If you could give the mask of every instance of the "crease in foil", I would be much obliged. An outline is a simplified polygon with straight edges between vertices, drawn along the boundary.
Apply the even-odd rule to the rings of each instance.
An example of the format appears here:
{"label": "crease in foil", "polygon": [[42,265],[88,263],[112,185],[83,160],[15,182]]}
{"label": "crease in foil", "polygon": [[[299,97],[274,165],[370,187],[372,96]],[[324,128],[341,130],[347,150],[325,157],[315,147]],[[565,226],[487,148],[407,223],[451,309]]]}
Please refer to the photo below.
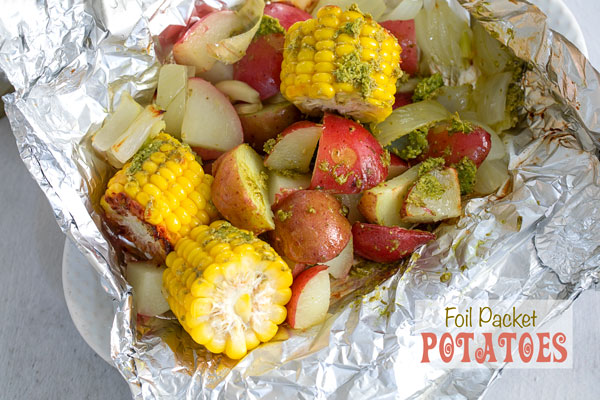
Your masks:
{"label": "crease in foil", "polygon": [[[563,299],[573,301],[582,291],[593,286],[600,277],[600,191],[597,152],[600,141],[600,76],[578,50],[562,36],[547,29],[544,14],[526,2],[510,0],[460,2],[468,11],[532,66],[525,79],[527,117],[508,145],[511,182],[496,194],[467,202],[464,216],[456,225],[440,226],[437,240],[426,246],[398,270],[383,270],[354,284],[364,290],[337,298],[324,325],[299,334],[282,328],[275,340],[253,351],[237,364],[223,357],[212,355],[191,340],[173,318],[136,319],[132,307],[131,289],[124,279],[115,251],[103,235],[97,205],[110,171],[92,152],[88,133],[96,130],[125,90],[139,101],[150,101],[158,72],[157,35],[170,26],[184,26],[194,8],[193,0],[85,1],[24,2],[18,7],[9,7],[0,17],[0,65],[17,91],[3,98],[22,160],[49,199],[61,229],[74,241],[102,278],[103,288],[115,298],[115,316],[111,334],[111,356],[137,399],[172,398],[317,398],[321,399],[372,398],[477,398],[502,371],[489,368],[445,370],[420,362],[420,345],[413,328],[418,322],[414,303],[421,299],[436,299],[449,304],[467,296],[477,301],[496,300],[515,305],[526,299]],[[339,294],[349,293],[352,284],[335,288]]]}

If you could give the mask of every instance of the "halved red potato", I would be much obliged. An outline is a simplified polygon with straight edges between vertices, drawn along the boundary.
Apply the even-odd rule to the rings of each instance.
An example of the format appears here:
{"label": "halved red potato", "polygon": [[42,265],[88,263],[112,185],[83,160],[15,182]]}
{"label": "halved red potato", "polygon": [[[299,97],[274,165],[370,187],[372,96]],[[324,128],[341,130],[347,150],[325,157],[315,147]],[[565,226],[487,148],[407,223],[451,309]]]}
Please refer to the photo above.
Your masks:
{"label": "halved red potato", "polygon": [[303,173],[309,172],[310,168],[310,164],[316,147],[322,132],[322,126],[316,124],[308,121],[300,121],[293,124],[284,130],[270,152],[265,159],[265,166],[274,170],[288,170]]}
{"label": "halved red potato", "polygon": [[[445,168],[441,170],[435,169],[421,176],[409,190],[402,208],[402,220],[409,223],[430,223],[440,221],[445,219],[459,217],[461,214],[461,205],[460,186],[457,171],[453,168]],[[432,189],[431,181],[440,185],[441,193],[436,193]]]}
{"label": "halved red potato", "polygon": [[211,13],[203,17],[191,26],[181,38],[177,41],[173,47],[173,55],[177,64],[196,66],[196,73],[201,73],[210,70],[217,60],[213,57],[209,55],[207,46],[218,42],[231,36],[233,33],[242,28],[242,20],[232,11],[224,10]]}
{"label": "halved red potato", "polygon": [[344,248],[337,256],[332,259],[322,264],[328,266],[328,271],[330,275],[337,279],[341,279],[345,278],[348,274],[353,264],[354,260],[354,251],[353,240],[351,237],[347,244]]}
{"label": "halved red potato", "polygon": [[469,133],[459,132],[449,132],[449,123],[442,123],[429,130],[427,137],[429,146],[426,152],[419,157],[420,161],[428,158],[443,157],[447,166],[458,163],[465,157],[469,158],[478,166],[485,160],[491,148],[491,138],[490,134],[480,127],[475,126],[473,130]]}
{"label": "halved red potato", "polygon": [[310,174],[282,174],[275,171],[269,171],[268,187],[269,197],[269,204],[272,206],[276,204],[292,193],[299,190],[307,189],[310,184]]}
{"label": "halved red potato", "polygon": [[274,138],[286,128],[295,122],[301,119],[301,113],[292,103],[286,101],[279,103],[266,105],[259,111],[253,113],[243,114],[238,114],[243,128],[244,141],[250,144],[257,152],[262,152],[264,144],[267,140]]}
{"label": "halved red potato", "polygon": [[274,18],[278,19],[283,28],[287,31],[291,25],[293,25],[295,22],[307,20],[313,18],[310,14],[304,11],[289,4],[281,3],[270,3],[265,6],[264,10],[264,14]]}
{"label": "halved red potato", "polygon": [[316,161],[311,183],[311,188],[318,188],[333,193],[357,193],[375,186],[386,179],[388,170],[385,160],[385,153],[378,141],[361,125],[351,120],[326,113],[323,119],[323,131],[319,143]]}
{"label": "halved red potato", "polygon": [[241,122],[234,108],[225,95],[208,82],[200,78],[189,78],[188,83],[188,95],[181,130],[182,141],[193,147],[208,150],[225,152],[243,143],[243,134]]}
{"label": "halved red potato", "polygon": [[392,262],[397,261],[410,254],[418,247],[430,241],[435,239],[435,234],[426,231],[405,229],[400,227],[389,227],[373,224],[355,223],[352,228],[355,252],[362,257],[377,262]]}
{"label": "halved red potato", "polygon": [[404,200],[408,192],[418,178],[418,165],[411,168],[395,178],[382,183],[375,187],[364,192],[358,206],[359,210],[369,222],[376,224],[387,226],[399,226],[408,227],[409,224],[403,221],[401,214]]}
{"label": "halved red potato", "polygon": [[401,55],[401,69],[411,75],[416,75],[418,71],[418,48],[416,42],[416,37],[415,24],[414,20],[391,20],[380,22],[380,25],[387,29],[392,34],[396,37],[402,49]]}
{"label": "halved red potato", "polygon": [[212,201],[219,212],[236,227],[249,230],[257,234],[274,229],[273,214],[269,205],[266,179],[267,175],[261,157],[247,144],[242,144],[221,156],[213,166],[214,178],[212,186]]}
{"label": "halved red potato", "polygon": [[251,42],[246,51],[244,57],[234,64],[233,71],[233,76],[235,80],[243,81],[252,87],[260,93],[260,99],[264,100],[278,93],[281,82],[280,78],[283,55],[284,36],[281,34],[269,34],[257,38]]}
{"label": "halved red potato", "polygon": [[342,207],[335,197],[324,192],[311,190],[301,190],[292,193],[273,207],[275,224],[275,230],[271,232],[272,244],[278,253],[284,255],[293,261],[309,264],[316,264],[331,260],[340,253],[347,244],[351,236],[351,226],[347,220],[342,214]]}
{"label": "halved red potato", "polygon": [[318,265],[313,267],[306,269],[295,278],[291,287],[292,293],[291,300],[286,304],[287,312],[287,320],[291,328],[296,329],[305,329],[322,322],[326,317],[329,306],[330,294],[330,281],[326,266],[322,265]]}
{"label": "halved red potato", "polygon": [[393,154],[390,154],[390,164],[388,167],[388,173],[387,180],[392,179],[400,175],[409,169],[409,165],[407,161],[404,160]]}

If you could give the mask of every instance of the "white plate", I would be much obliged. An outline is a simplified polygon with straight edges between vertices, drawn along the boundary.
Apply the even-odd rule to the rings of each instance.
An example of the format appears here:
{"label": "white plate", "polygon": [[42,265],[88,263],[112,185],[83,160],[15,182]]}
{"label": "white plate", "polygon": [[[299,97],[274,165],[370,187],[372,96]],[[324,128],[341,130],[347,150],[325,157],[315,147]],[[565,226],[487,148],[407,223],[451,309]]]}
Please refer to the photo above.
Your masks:
{"label": "white plate", "polygon": [[[104,292],[100,284],[98,275],[93,268],[79,252],[75,246],[67,239],[65,243],[63,258],[63,287],[68,308],[74,323],[81,335],[91,348],[103,358],[112,365],[110,357],[110,331],[113,319],[113,307],[111,298]],[[554,29],[562,34],[577,46],[587,56],[587,49],[582,32],[574,16],[562,0],[530,0],[531,3],[535,4],[548,15],[549,25]]]}

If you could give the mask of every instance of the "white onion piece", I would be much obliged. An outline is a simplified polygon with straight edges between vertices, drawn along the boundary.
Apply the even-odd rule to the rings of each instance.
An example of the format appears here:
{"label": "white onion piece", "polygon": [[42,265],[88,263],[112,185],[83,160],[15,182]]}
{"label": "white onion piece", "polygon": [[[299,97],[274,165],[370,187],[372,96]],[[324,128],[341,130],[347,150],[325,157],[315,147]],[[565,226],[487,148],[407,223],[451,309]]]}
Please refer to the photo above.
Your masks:
{"label": "white onion piece", "polygon": [[398,6],[388,13],[383,15],[380,20],[409,20],[414,19],[423,6],[423,0],[402,0],[398,5]]}
{"label": "white onion piece", "polygon": [[253,88],[246,83],[241,81],[233,80],[225,80],[227,81],[222,81],[215,84],[215,87],[229,98],[232,103],[238,102],[253,103],[260,103],[260,94]]}
{"label": "white onion piece", "polygon": [[244,55],[255,34],[259,29],[265,5],[263,0],[248,0],[236,14],[239,19],[242,26],[246,27],[246,30],[241,34],[224,39],[216,43],[207,44],[207,50],[210,55],[218,60],[230,65],[240,60]]}
{"label": "white onion piece", "polygon": [[476,175],[476,183],[474,187],[475,193],[485,195],[493,193],[509,178],[508,167],[507,163],[502,159],[491,160],[487,157],[480,166]]}

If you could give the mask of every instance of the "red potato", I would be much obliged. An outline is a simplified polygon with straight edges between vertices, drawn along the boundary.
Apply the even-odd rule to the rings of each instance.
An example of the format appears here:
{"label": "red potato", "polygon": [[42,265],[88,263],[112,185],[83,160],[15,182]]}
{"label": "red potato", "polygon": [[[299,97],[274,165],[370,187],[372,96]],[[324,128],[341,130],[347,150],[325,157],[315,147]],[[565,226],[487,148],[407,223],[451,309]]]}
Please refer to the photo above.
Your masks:
{"label": "red potato", "polygon": [[348,274],[353,264],[354,260],[354,252],[353,239],[351,238],[345,248],[333,259],[323,263],[325,265],[328,267],[328,271],[331,276],[336,279],[341,279],[345,278]]}
{"label": "red potato", "polygon": [[[457,171],[453,168],[445,168],[442,170],[433,170],[421,176],[410,189],[402,206],[402,221],[409,223],[431,223],[450,218],[460,217],[461,213],[461,205],[460,186]],[[421,189],[420,182],[431,177],[435,178],[441,185],[443,192],[440,196],[432,196],[427,186]]]}
{"label": "red potato", "polygon": [[357,193],[375,186],[386,179],[388,171],[387,166],[384,162],[385,158],[383,149],[377,140],[361,125],[351,120],[326,113],[323,119],[323,131],[319,143],[316,161],[311,182],[311,189],[319,188],[332,193]]}
{"label": "red potato", "polygon": [[249,230],[257,234],[270,230],[274,228],[273,215],[268,203],[268,197],[266,179],[266,172],[262,162],[262,158],[247,144],[243,144],[221,156],[213,166],[214,178],[212,186],[212,201],[219,212],[236,227]]}
{"label": "red potato", "polygon": [[181,133],[182,141],[195,148],[222,152],[230,150],[243,142],[243,135],[242,126],[238,115],[226,96],[208,82],[200,78],[189,78],[188,83],[188,96],[182,122]]}
{"label": "red potato", "polygon": [[310,184],[310,174],[288,174],[284,175],[275,171],[269,171],[268,187],[269,197],[269,204],[273,206],[294,192],[300,190],[307,189]]}
{"label": "red potato", "polygon": [[301,113],[294,105],[287,101],[279,103],[266,105],[261,110],[254,113],[242,114],[238,114],[243,128],[244,141],[250,144],[257,151],[262,152],[264,144],[267,140],[274,138],[286,128],[301,118]]}
{"label": "red potato", "polygon": [[292,293],[291,299],[286,306],[287,310],[287,320],[291,328],[296,329],[305,329],[322,322],[326,317],[329,306],[330,294],[330,281],[326,266],[322,265],[318,265],[313,267],[306,269],[295,278],[291,287]]}
{"label": "red potato", "polygon": [[334,196],[320,191],[308,190],[301,190],[292,193],[273,207],[275,226],[275,230],[271,232],[272,245],[278,253],[284,255],[293,261],[312,265],[331,260],[341,252],[347,244],[351,236],[351,226],[347,220],[342,214],[342,207]]}
{"label": "red potato", "polygon": [[181,38],[177,41],[173,47],[173,55],[177,64],[196,66],[196,74],[210,70],[217,60],[209,55],[207,50],[209,45],[216,43],[231,36],[236,31],[243,28],[241,19],[232,11],[216,11],[205,16],[192,25]]}
{"label": "red potato", "polygon": [[469,158],[478,166],[485,160],[491,148],[491,139],[490,134],[480,127],[473,127],[475,128],[471,133],[455,132],[448,132],[448,124],[441,124],[429,130],[427,137],[429,146],[427,151],[419,157],[420,161],[433,157],[444,157],[447,166],[460,162],[465,157]]}
{"label": "red potato", "polygon": [[271,97],[279,93],[281,82],[280,78],[281,70],[281,64],[283,60],[283,54],[284,36],[281,34],[269,34],[253,40],[247,49],[244,57],[234,64],[233,71],[233,76],[235,80],[243,81],[259,92],[261,101]]}
{"label": "red potato", "polygon": [[373,224],[355,223],[352,228],[355,252],[362,257],[377,262],[392,262],[397,261],[410,254],[418,247],[430,241],[435,239],[435,234],[426,231],[405,229],[400,227],[389,227]]}
{"label": "red potato", "polygon": [[380,25],[396,37],[402,49],[401,56],[401,66],[402,70],[411,75],[416,75],[418,71],[418,48],[416,43],[415,20],[391,20],[380,22]]}
{"label": "red potato", "polygon": [[274,170],[290,170],[302,173],[310,172],[310,164],[316,147],[322,132],[322,126],[316,124],[308,121],[300,121],[293,124],[284,130],[270,152],[265,159],[265,166]]}
{"label": "red potato", "polygon": [[302,272],[309,267],[308,266],[308,265],[304,263],[299,263],[291,260],[283,255],[280,255],[282,258],[286,263],[292,272],[292,275],[294,279]]}
{"label": "red potato", "polygon": [[394,110],[400,107],[410,104],[412,104],[412,100],[413,92],[400,92],[395,94],[395,101],[392,107],[393,111]]}
{"label": "red potato", "polygon": [[409,165],[407,161],[403,160],[397,156],[391,153],[390,158],[390,164],[388,168],[388,173],[387,180],[392,179],[400,175],[409,169]]}
{"label": "red potato", "polygon": [[307,12],[288,4],[282,3],[270,3],[265,6],[264,10],[264,14],[274,18],[278,19],[283,28],[287,31],[291,25],[299,21],[304,21],[312,18],[312,16]]}
{"label": "red potato", "polygon": [[224,152],[223,151],[215,150],[205,149],[201,147],[191,146],[192,150],[204,161],[210,161],[218,159],[220,156],[224,154]]}

